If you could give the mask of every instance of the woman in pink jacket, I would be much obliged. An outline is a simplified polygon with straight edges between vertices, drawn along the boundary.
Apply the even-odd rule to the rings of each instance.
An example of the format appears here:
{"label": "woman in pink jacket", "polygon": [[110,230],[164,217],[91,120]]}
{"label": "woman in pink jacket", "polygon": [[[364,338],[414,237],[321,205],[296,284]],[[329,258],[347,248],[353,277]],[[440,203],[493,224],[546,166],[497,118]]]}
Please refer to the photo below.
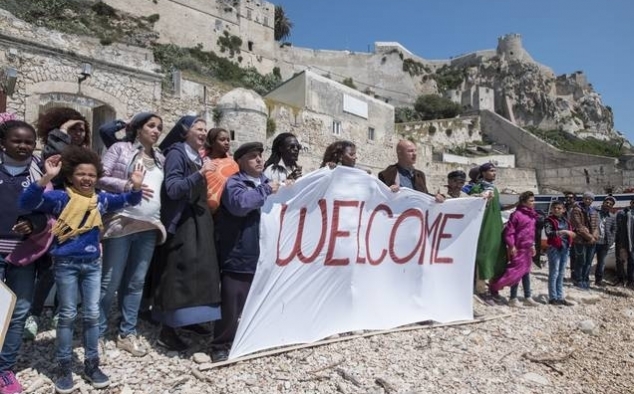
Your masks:
{"label": "woman in pink jacket", "polygon": [[139,205],[128,207],[104,218],[103,251],[103,261],[100,306],[100,341],[104,339],[108,326],[108,314],[111,308],[115,293],[118,292],[118,306],[122,316],[118,329],[116,340],[117,347],[128,352],[134,356],[144,356],[147,352],[136,336],[136,325],[147,271],[154,253],[155,245],[163,243],[166,237],[166,231],[160,220],[160,192],[164,177],[163,169],[164,157],[154,146],[158,141],[163,129],[162,120],[158,115],[151,113],[139,113],[126,125],[126,136],[123,142],[114,143],[103,156],[104,177],[99,180],[98,187],[106,191],[118,193],[126,191],[130,188],[129,175],[136,164],[141,162],[145,172],[142,189],[144,198]]}
{"label": "woman in pink jacket", "polygon": [[506,245],[509,262],[503,275],[492,280],[489,286],[492,296],[499,299],[499,290],[506,286],[512,286],[511,297],[509,301],[509,306],[520,306],[517,297],[517,286],[521,280],[524,288],[525,298],[524,304],[528,306],[536,306],[537,304],[530,296],[530,283],[529,274],[531,269],[532,257],[536,254],[535,237],[535,226],[538,215],[534,209],[534,194],[529,191],[522,193],[519,197],[519,204],[515,212],[512,213],[506,225],[503,235],[504,241]]}

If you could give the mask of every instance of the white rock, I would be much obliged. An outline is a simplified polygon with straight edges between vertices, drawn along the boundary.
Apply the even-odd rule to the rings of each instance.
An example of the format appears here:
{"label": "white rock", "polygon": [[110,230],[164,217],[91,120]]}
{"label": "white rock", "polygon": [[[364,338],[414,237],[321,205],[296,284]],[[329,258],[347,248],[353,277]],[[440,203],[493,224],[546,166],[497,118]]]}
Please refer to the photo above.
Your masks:
{"label": "white rock", "polygon": [[550,381],[545,377],[539,374],[532,372],[530,372],[523,375],[522,378],[527,381],[538,384],[543,385],[550,385]]}
{"label": "white rock", "polygon": [[192,357],[192,359],[195,363],[200,364],[207,363],[211,361],[211,357],[208,354],[204,353],[194,353]]}
{"label": "white rock", "polygon": [[594,321],[589,319],[579,322],[578,326],[579,330],[587,334],[594,335],[598,329],[598,327]]}

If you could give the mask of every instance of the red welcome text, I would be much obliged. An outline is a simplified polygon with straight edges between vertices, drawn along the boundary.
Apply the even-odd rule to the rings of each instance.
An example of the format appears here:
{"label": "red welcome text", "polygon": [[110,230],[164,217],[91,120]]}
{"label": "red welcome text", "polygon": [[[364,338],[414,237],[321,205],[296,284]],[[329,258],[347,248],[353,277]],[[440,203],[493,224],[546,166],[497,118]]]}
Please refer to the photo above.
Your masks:
{"label": "red welcome text", "polygon": [[[291,223],[287,220],[288,206],[284,203],[281,208],[279,232],[277,236],[277,252],[276,265],[285,266],[295,260],[305,264],[314,263],[325,250],[324,266],[345,266],[353,263],[360,264],[379,265],[388,259],[397,264],[404,264],[412,262],[419,264],[453,264],[453,257],[440,255],[442,243],[450,241],[454,236],[447,228],[456,227],[451,221],[464,219],[464,214],[448,213],[432,214],[428,211],[410,207],[397,216],[387,204],[379,204],[370,211],[365,211],[365,201],[347,200],[333,200],[330,205],[324,198],[317,203],[318,214],[312,215],[313,220],[308,221],[308,207],[299,208],[297,223]],[[356,244],[356,259],[337,252],[338,246]],[[294,234],[294,241],[290,248],[280,244],[283,234]],[[352,218],[357,227],[342,227],[342,222],[350,223]],[[381,233],[390,235],[387,239],[376,235]],[[319,231],[318,237],[305,235]],[[316,239],[316,242],[307,242],[307,239]],[[414,233],[415,242],[410,242]],[[416,232],[412,233],[412,228],[417,228]]]}

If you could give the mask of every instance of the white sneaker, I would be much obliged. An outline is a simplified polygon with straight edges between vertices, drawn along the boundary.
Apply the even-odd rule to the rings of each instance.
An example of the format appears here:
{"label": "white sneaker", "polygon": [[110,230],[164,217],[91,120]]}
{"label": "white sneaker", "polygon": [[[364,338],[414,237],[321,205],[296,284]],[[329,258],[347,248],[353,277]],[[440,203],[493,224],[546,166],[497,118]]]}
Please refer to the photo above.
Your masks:
{"label": "white sneaker", "polygon": [[516,308],[521,308],[522,306],[517,298],[513,298],[509,300],[508,305],[509,307]]}
{"label": "white sneaker", "polygon": [[540,304],[533,299],[531,298],[525,298],[523,302],[524,305],[530,307],[536,307],[540,305]]}
{"label": "white sneaker", "polygon": [[117,335],[116,347],[126,351],[135,357],[142,357],[146,355],[148,351],[142,344],[135,334],[131,334],[123,338],[121,335]]}

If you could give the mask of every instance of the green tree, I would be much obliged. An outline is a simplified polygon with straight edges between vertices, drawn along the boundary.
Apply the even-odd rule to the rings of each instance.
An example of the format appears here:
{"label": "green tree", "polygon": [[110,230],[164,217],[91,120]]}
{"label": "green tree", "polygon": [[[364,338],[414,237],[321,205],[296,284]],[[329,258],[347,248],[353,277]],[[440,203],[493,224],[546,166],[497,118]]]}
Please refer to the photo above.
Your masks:
{"label": "green tree", "polygon": [[293,24],[286,14],[282,6],[276,4],[275,9],[274,32],[274,39],[277,41],[281,41],[286,39],[290,37]]}
{"label": "green tree", "polygon": [[426,120],[452,118],[458,115],[462,112],[462,108],[459,104],[455,103],[448,99],[434,94],[422,95],[417,98],[414,107],[423,120]]}

